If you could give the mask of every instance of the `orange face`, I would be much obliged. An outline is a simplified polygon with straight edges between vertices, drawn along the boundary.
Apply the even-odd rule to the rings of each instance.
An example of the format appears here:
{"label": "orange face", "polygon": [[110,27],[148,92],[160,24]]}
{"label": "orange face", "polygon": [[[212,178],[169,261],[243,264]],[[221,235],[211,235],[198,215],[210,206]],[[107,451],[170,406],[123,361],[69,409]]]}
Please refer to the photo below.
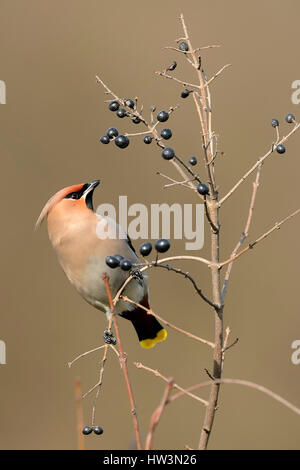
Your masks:
{"label": "orange face", "polygon": [[51,197],[44,207],[36,223],[36,228],[41,224],[45,217],[49,215],[56,208],[55,212],[63,213],[67,217],[68,211],[72,211],[74,215],[74,210],[81,212],[88,209],[93,210],[92,200],[93,190],[97,187],[100,182],[98,179],[89,183],[75,185],[64,188]]}

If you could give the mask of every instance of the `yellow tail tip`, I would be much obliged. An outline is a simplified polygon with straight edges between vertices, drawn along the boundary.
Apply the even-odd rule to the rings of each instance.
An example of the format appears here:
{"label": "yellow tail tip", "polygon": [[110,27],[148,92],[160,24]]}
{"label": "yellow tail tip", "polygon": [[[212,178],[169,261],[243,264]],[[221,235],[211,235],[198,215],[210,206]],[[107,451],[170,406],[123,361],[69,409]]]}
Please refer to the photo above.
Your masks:
{"label": "yellow tail tip", "polygon": [[155,338],[145,339],[141,341],[140,340],[140,344],[143,348],[148,349],[154,347],[156,343],[163,341],[167,338],[167,331],[164,329],[160,329],[162,330],[159,330]]}

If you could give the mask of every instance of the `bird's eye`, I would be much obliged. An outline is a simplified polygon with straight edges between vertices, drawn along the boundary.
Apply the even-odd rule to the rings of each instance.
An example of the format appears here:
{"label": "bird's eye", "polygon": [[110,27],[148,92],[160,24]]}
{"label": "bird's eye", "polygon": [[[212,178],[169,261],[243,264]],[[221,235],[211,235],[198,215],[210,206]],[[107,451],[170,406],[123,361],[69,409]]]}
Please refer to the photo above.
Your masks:
{"label": "bird's eye", "polygon": [[69,194],[65,197],[68,198],[73,199],[75,200],[80,199],[81,195],[81,194],[77,192],[74,192]]}

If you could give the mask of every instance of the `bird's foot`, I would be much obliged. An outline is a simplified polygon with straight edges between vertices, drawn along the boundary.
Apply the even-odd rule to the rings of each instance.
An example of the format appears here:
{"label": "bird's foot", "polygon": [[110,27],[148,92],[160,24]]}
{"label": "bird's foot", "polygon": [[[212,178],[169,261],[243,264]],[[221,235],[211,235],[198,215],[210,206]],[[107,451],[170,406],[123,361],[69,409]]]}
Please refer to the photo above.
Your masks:
{"label": "bird's foot", "polygon": [[140,285],[143,285],[143,275],[139,269],[135,268],[136,269],[132,269],[130,273],[133,277],[135,279],[139,282]]}
{"label": "bird's foot", "polygon": [[103,338],[105,343],[107,344],[111,344],[116,345],[117,341],[115,337],[113,336],[112,332],[107,329],[106,329],[103,334]]}

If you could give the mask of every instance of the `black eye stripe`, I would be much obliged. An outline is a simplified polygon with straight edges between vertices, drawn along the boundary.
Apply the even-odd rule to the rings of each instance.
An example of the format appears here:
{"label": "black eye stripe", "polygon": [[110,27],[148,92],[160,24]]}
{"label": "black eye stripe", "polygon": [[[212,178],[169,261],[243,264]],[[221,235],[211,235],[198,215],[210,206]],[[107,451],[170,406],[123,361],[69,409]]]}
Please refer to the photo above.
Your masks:
{"label": "black eye stripe", "polygon": [[72,192],[65,196],[65,198],[76,199],[80,199],[81,195],[79,192]]}
{"label": "black eye stripe", "polygon": [[[91,185],[87,183],[83,185],[81,190],[76,192],[72,192],[66,195],[65,198],[69,199],[78,200],[82,197],[84,193],[90,186]],[[86,195],[85,200],[86,206],[93,211],[93,200],[92,202],[94,186]]]}
{"label": "black eye stripe", "polygon": [[84,192],[89,186],[88,184],[84,184],[81,190],[76,192],[72,192],[65,196],[65,198],[76,199],[80,199],[82,196]]}

